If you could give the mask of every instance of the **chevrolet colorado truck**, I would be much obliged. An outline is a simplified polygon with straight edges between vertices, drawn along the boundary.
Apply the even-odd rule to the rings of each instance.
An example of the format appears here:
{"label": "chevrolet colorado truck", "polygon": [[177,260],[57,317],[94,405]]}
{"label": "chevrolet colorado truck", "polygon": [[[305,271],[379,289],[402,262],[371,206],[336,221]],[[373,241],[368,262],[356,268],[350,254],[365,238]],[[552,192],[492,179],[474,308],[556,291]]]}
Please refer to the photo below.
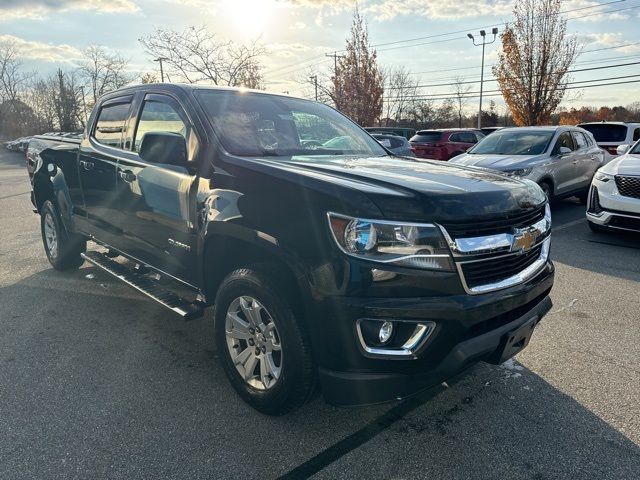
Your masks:
{"label": "chevrolet colorado truck", "polygon": [[82,140],[40,136],[30,142],[27,154],[34,209],[40,216],[44,250],[54,269],[76,269],[86,261],[113,275],[186,319],[210,315],[216,348],[229,381],[242,398],[260,412],[277,416],[302,405],[319,389],[329,403],[355,406],[399,399],[439,383],[479,361],[501,363],[526,347],[537,323],[548,313],[555,268],[549,258],[551,221],[547,198],[535,183],[480,169],[394,156],[356,124],[332,108],[316,102],[262,92],[171,84],[153,84],[123,88],[105,95],[95,105]]}

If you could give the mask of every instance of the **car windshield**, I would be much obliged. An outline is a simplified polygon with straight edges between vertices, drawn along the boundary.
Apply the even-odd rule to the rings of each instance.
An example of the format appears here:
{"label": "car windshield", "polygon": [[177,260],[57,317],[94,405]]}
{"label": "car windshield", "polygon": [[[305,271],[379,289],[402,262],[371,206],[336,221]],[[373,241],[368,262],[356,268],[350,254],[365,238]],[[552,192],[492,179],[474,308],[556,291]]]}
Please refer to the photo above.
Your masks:
{"label": "car windshield", "polygon": [[597,143],[606,142],[623,142],[626,140],[627,132],[627,126],[615,124],[581,124],[578,126],[592,133]]}
{"label": "car windshield", "polygon": [[251,92],[203,89],[196,91],[196,95],[212,121],[216,133],[226,151],[234,155],[247,156],[341,155],[346,154],[376,156],[388,155],[386,151],[372,138],[350,120],[333,109],[323,104],[304,100]]}
{"label": "car windshield", "polygon": [[508,155],[538,155],[545,152],[553,136],[553,131],[525,131],[511,130],[509,131],[498,131],[484,138],[474,147],[467,152],[470,154],[485,154]]}

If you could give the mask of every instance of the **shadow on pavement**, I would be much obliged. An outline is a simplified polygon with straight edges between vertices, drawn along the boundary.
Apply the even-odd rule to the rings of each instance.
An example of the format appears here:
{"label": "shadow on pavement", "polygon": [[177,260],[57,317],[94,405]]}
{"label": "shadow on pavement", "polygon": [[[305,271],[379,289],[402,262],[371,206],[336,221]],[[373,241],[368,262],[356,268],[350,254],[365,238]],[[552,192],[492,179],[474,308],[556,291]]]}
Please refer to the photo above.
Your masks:
{"label": "shadow on pavement", "polygon": [[319,399],[286,417],[272,418],[255,413],[234,394],[216,360],[210,317],[187,323],[90,267],[69,274],[46,270],[0,290],[0,459],[0,478],[67,478],[72,476],[98,478],[274,478],[289,474],[289,478],[303,478],[318,472],[318,478],[640,478],[640,447],[572,398],[556,389],[541,377],[512,362],[500,368],[481,364],[453,382],[451,388],[429,391],[400,403],[375,407],[344,409],[333,408]]}

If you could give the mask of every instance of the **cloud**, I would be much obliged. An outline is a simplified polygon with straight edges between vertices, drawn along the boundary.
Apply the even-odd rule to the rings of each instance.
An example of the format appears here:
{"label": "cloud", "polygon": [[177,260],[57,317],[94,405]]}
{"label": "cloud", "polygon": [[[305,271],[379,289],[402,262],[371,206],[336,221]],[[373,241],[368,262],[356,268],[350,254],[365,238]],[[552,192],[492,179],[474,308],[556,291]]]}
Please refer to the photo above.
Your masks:
{"label": "cloud", "polygon": [[87,11],[94,11],[100,13],[132,13],[141,10],[133,0],[3,0],[0,4],[0,19],[5,20],[15,18],[42,19],[52,12]]}
{"label": "cloud", "polygon": [[72,63],[81,58],[82,52],[78,49],[72,46],[66,44],[54,45],[35,41],[31,41],[10,35],[0,35],[0,42],[11,42],[15,47],[19,56],[24,59],[37,60],[51,62],[59,62]]}
{"label": "cloud", "polygon": [[512,0],[444,0],[427,2],[423,0],[383,0],[376,2],[371,2],[362,9],[367,14],[372,14],[377,21],[389,21],[397,16],[408,15],[418,15],[434,19],[453,19],[466,17],[489,16],[502,16],[510,14],[512,10]]}

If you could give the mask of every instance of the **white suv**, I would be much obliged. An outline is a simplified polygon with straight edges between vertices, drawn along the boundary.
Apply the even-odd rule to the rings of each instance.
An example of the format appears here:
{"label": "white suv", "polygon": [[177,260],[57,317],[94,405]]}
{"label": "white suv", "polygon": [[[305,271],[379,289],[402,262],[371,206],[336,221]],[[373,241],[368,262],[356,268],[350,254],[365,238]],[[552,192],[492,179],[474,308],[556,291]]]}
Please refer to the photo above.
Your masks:
{"label": "white suv", "polygon": [[613,229],[619,230],[636,231],[640,232],[640,142],[637,142],[628,152],[620,156],[599,169],[593,179],[588,199],[587,219],[592,230],[599,231]]}
{"label": "white suv", "polygon": [[640,139],[640,123],[614,122],[590,122],[577,125],[577,126],[591,132],[596,141],[598,146],[605,151],[605,155],[604,162],[606,163],[621,154],[617,147],[624,146],[628,147]]}

